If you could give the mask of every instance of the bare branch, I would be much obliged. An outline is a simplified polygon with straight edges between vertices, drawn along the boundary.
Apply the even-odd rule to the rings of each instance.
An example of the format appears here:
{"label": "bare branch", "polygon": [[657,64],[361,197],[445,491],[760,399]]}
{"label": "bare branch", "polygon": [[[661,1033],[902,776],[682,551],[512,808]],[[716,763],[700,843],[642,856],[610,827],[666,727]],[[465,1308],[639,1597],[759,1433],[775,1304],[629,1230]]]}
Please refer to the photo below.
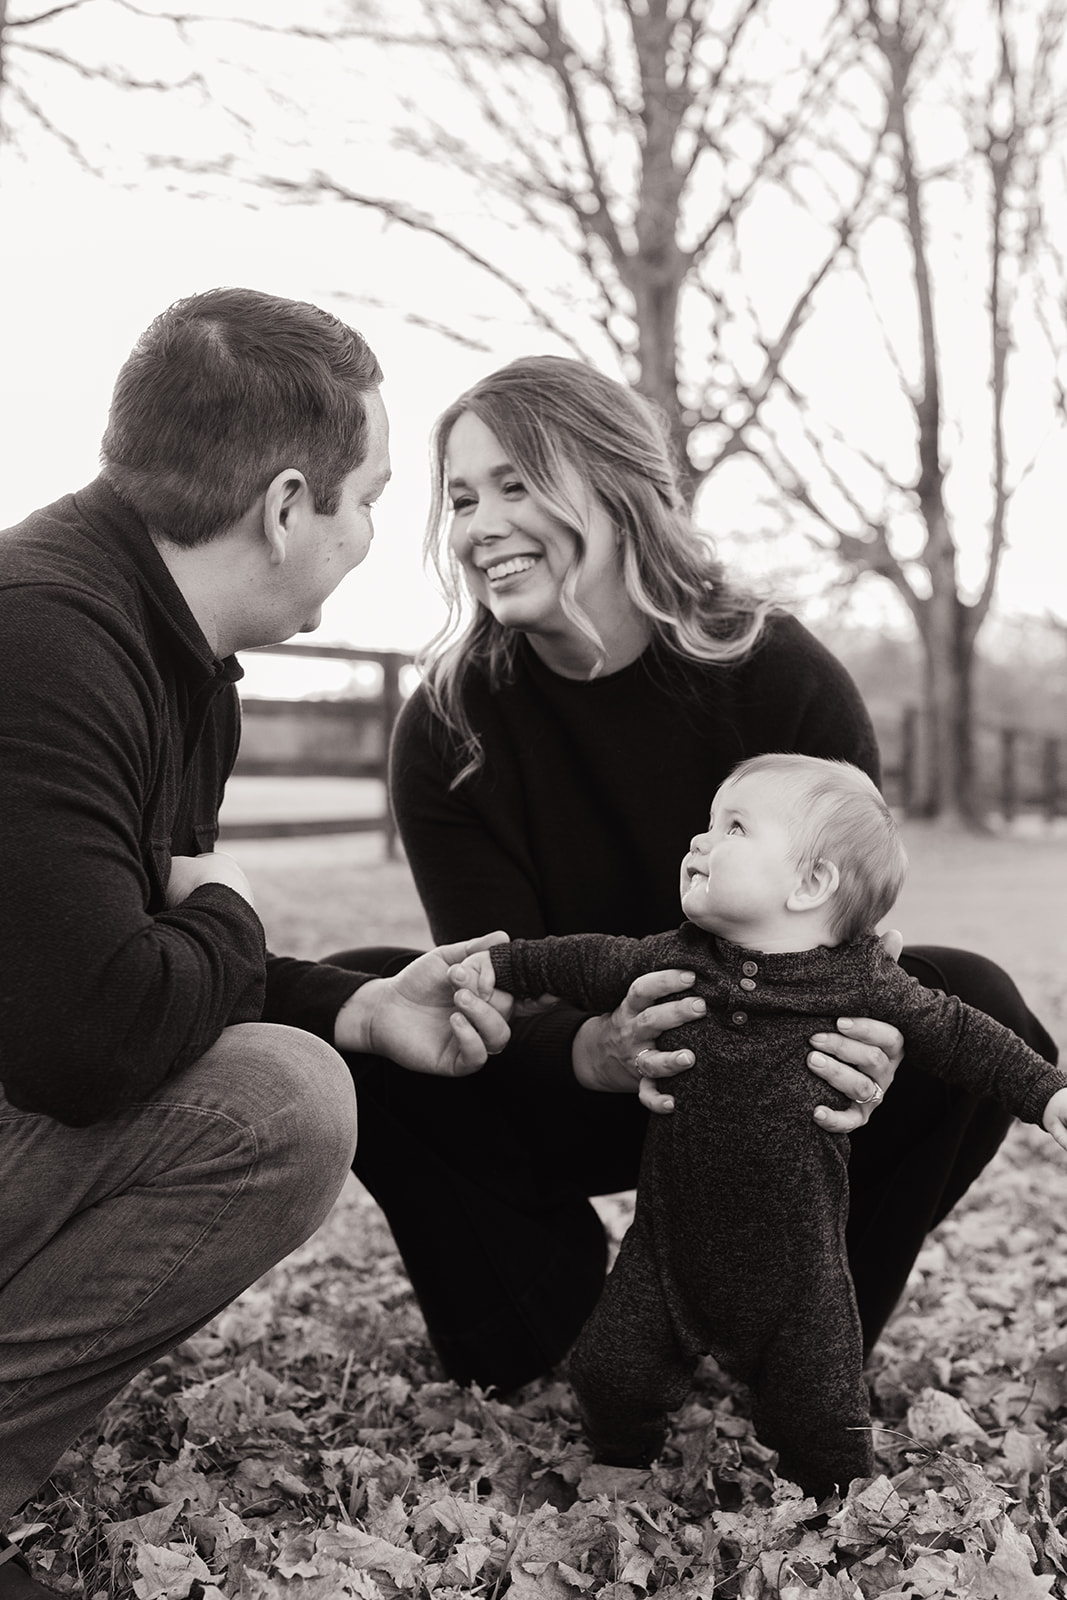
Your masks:
{"label": "bare branch", "polygon": [[[387,199],[360,194],[319,172],[313,172],[303,181],[268,175],[259,176],[257,184],[291,200],[306,201],[309,195],[326,197],[376,212],[386,220],[438,240],[457,254],[501,284],[514,294],[537,325],[557,338],[581,358],[585,353],[571,334],[538,303],[524,285],[452,232],[436,223],[428,215]],[[202,172],[207,169],[194,167],[185,170]]]}

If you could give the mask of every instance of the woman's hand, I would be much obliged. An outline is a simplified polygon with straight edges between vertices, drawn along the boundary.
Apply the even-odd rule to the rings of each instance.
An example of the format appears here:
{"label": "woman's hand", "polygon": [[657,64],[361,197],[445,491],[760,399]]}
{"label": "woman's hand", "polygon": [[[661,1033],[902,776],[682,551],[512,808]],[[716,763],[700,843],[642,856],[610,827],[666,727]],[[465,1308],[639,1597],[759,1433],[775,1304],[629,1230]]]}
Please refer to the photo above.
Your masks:
{"label": "woman's hand", "polygon": [[[838,1018],[839,1033],[815,1034],[810,1040],[815,1049],[806,1057],[810,1069],[854,1102],[850,1110],[838,1111],[820,1105],[814,1114],[820,1126],[831,1132],[852,1132],[865,1124],[890,1087],[904,1052],[904,1037],[894,1025],[867,1018]],[[900,933],[892,929],[882,936],[882,945],[894,961],[898,959],[903,943]]]}
{"label": "woman's hand", "polygon": [[655,1047],[660,1033],[705,1014],[704,1001],[689,996],[666,1001],[662,997],[676,994],[694,983],[694,973],[670,969],[643,975],[632,983],[625,999],[613,1013],[587,1019],[575,1037],[572,1060],[575,1074],[582,1087],[609,1092],[638,1092],[641,1101],[649,1110],[661,1113],[674,1111],[674,1099],[658,1090],[654,1081],[687,1070],[695,1063],[689,1050],[661,1051]]}

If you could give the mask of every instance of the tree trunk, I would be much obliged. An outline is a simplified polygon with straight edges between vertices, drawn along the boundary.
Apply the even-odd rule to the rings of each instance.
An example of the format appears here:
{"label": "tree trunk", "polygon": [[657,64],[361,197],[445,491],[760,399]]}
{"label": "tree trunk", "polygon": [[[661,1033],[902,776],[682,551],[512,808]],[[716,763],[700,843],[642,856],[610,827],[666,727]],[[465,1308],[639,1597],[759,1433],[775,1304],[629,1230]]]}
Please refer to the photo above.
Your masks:
{"label": "tree trunk", "polygon": [[965,606],[956,595],[932,596],[922,609],[920,630],[924,654],[924,682],[923,735],[920,754],[919,814],[939,818],[947,823],[981,829],[986,826],[983,803],[976,784],[973,711],[974,642],[967,622]]}

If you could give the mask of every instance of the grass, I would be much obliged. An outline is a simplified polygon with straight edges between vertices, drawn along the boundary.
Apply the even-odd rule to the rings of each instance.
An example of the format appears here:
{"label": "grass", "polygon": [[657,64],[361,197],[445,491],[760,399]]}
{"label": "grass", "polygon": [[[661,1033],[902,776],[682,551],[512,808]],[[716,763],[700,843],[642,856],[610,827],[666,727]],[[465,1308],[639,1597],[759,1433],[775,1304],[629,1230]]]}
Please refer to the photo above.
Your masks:
{"label": "grass", "polygon": [[[1036,1597],[1067,1591],[1067,1294],[1060,1227],[1065,1166],[1045,1135],[1018,1127],[974,1190],[928,1243],[868,1372],[878,1423],[879,1477],[819,1514],[776,1480],[747,1420],[747,1398],[708,1363],[662,1461],[650,1475],[593,1467],[584,1451],[567,1385],[546,1379],[508,1404],[443,1383],[382,1215],[352,1179],[323,1229],[195,1338],[141,1376],[73,1450],[22,1519],[28,1543],[58,1589],[104,1600],[245,1600],[480,1596],[485,1600],[645,1600],[897,1597]],[[1060,1042],[1067,1046],[1067,852],[1057,840],[965,839],[910,826],[911,878],[893,919],[911,942],[963,943],[1003,961]],[[359,943],[426,944],[429,936],[404,863],[385,861],[379,837],[353,836],[232,846],[254,883],[272,949],[315,957]],[[601,1208],[616,1237],[627,1222],[625,1198]]]}

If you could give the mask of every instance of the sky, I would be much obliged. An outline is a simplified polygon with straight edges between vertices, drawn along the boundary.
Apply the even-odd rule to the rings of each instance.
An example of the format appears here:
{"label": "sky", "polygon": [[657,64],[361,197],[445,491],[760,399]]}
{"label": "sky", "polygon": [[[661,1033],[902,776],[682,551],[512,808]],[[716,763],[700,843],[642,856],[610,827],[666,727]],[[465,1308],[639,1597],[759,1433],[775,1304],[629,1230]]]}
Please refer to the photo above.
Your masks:
{"label": "sky", "polygon": [[[520,354],[561,348],[525,322],[517,305],[439,250],[353,206],[291,206],[266,198],[256,208],[220,189],[216,197],[196,199],[170,192],[159,178],[140,185],[140,147],[166,145],[209,159],[229,135],[217,112],[194,114],[180,97],[107,96],[87,87],[64,85],[71,126],[83,115],[108,154],[105,181],[80,170],[53,141],[32,137],[19,158],[0,161],[0,351],[0,424],[5,470],[0,476],[0,527],[89,480],[97,471],[97,450],[114,376],[138,334],[161,308],[183,295],[227,282],[317,302],[361,328],[387,373],[383,393],[391,418],[394,480],[378,505],[372,554],[328,602],[317,639],[416,650],[441,624],[444,608],[420,560],[428,481],[427,438],[435,416],[482,373]],[[1044,451],[1003,570],[999,606],[1008,613],[1067,615],[1067,578],[1061,562],[1064,450]],[[384,134],[392,103],[371,77],[360,86],[365,169],[381,193],[413,168],[393,165]],[[343,97],[352,93],[351,78],[315,77],[316,157],[325,168],[351,135]],[[262,130],[276,117],[279,140],[290,125],[290,112],[264,98],[253,73],[229,91]],[[424,174],[417,204],[445,197],[462,218],[463,196],[450,192],[446,171]],[[896,607],[872,588],[860,614],[875,626],[900,625]],[[751,542],[735,548],[726,542],[727,557],[759,573],[765,556]],[[822,352],[827,372],[856,358],[845,327],[837,349]],[[744,509],[720,498],[714,511],[724,529]],[[431,81],[404,84],[415,99],[441,92]],[[459,328],[477,348],[437,333],[434,324]],[[308,81],[293,51],[294,99]],[[127,65],[150,69],[158,41]],[[262,0],[261,14],[285,9],[282,0]],[[92,46],[103,51],[97,6]],[[980,532],[971,551],[976,571],[981,559]],[[294,171],[308,158],[295,152]]]}

